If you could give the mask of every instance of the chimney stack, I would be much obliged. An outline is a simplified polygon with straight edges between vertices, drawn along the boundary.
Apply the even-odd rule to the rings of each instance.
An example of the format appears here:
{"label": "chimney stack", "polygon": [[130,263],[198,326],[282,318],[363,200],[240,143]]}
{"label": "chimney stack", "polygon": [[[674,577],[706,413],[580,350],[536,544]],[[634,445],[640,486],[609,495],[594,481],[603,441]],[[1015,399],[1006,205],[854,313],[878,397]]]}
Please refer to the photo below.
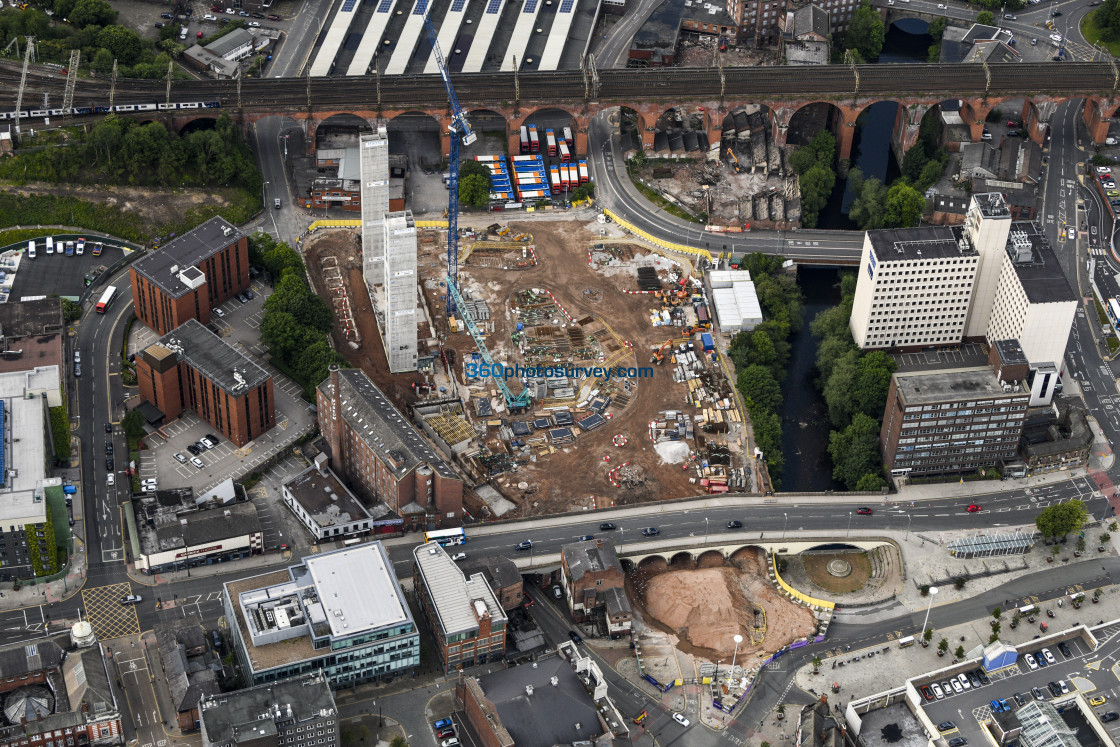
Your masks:
{"label": "chimney stack", "polygon": [[340,381],[339,368],[337,364],[331,364],[329,368],[330,389],[329,393],[331,398],[330,415],[331,425],[329,443],[331,454],[331,467],[342,475],[346,472],[342,463],[341,432],[343,425],[340,398]]}

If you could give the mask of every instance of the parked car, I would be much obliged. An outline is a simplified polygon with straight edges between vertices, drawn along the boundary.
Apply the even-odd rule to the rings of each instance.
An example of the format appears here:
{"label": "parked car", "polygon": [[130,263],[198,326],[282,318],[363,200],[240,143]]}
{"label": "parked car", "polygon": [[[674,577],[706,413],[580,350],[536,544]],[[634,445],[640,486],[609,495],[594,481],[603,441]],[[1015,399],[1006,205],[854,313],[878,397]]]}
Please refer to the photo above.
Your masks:
{"label": "parked car", "polygon": [[184,464],[188,461],[187,457],[180,452],[177,452],[172,455],[177,461]]}
{"label": "parked car", "polygon": [[1067,642],[1063,641],[1058,644],[1059,651],[1067,658],[1072,658],[1072,653]]}
{"label": "parked car", "polygon": [[109,473],[106,479],[107,485],[111,487],[115,485],[115,473]]}
{"label": "parked car", "polygon": [[958,729],[953,721],[945,721],[938,724],[938,730],[942,733]]}
{"label": "parked car", "polygon": [[1028,668],[1032,671],[1037,670],[1039,666],[1038,662],[1033,654],[1028,654],[1024,656],[1024,660],[1027,662]]}
{"label": "parked car", "polygon": [[1044,700],[1045,698],[1043,691],[1039,687],[1035,686],[1030,689],[1035,700]]}
{"label": "parked car", "polygon": [[280,21],[281,19],[280,15],[271,14],[267,16],[267,19],[271,21]]}
{"label": "parked car", "polygon": [[1058,684],[1062,694],[1069,694],[1070,690],[1067,682],[1063,679],[1058,681]]}
{"label": "parked car", "polygon": [[107,421],[104,425],[104,429],[106,433],[112,433],[113,429],[112,423]]}
{"label": "parked car", "polygon": [[925,700],[930,701],[934,700],[935,696],[929,685],[923,685],[920,687],[920,691]]}
{"label": "parked car", "polygon": [[964,692],[964,689],[961,683],[957,678],[952,678],[948,683],[952,688],[955,693],[959,694]]}
{"label": "parked car", "polygon": [[250,289],[246,289],[243,293],[248,300],[254,300],[255,296],[254,292]]}
{"label": "parked car", "polygon": [[1044,648],[1040,651],[1045,658],[1047,664],[1056,664],[1056,659],[1048,648]]}
{"label": "parked car", "polygon": [[1050,681],[1047,686],[1052,695],[1056,697],[1061,694],[1061,688],[1056,682]]}
{"label": "parked car", "polygon": [[438,730],[446,727],[452,724],[451,720],[447,718],[436,720],[432,725],[434,730]]}
{"label": "parked car", "polygon": [[223,317],[225,316],[225,312],[219,307],[214,307],[213,310],[214,314],[219,317]]}
{"label": "parked car", "polygon": [[1096,174],[1111,174],[1111,168],[1103,166],[1096,166]]}
{"label": "parked car", "polygon": [[437,737],[441,739],[448,738],[456,736],[454,726],[450,725],[441,729],[437,733]]}
{"label": "parked car", "polygon": [[944,696],[944,692],[941,687],[938,683],[933,683],[931,686],[933,692],[936,699],[942,699]]}
{"label": "parked car", "polygon": [[260,27],[260,23],[256,21],[250,21],[248,24],[249,27]]}
{"label": "parked car", "polygon": [[244,294],[239,292],[235,296],[237,301],[242,304],[246,304],[248,302],[248,298]]}
{"label": "parked car", "polygon": [[441,747],[459,747],[461,741],[457,738],[453,737],[452,738],[446,739],[441,742]]}
{"label": "parked car", "polygon": [[949,740],[949,747],[964,747],[968,742],[967,738],[961,737],[957,737]]}
{"label": "parked car", "polygon": [[1089,702],[1091,706],[1097,706],[1104,705],[1107,699],[1102,695],[1098,695],[1090,698]]}
{"label": "parked car", "polygon": [[582,643],[582,638],[579,633],[571,629],[568,634],[572,642],[578,645]]}
{"label": "parked car", "polygon": [[985,686],[991,684],[991,682],[989,678],[983,670],[984,669],[978,669],[974,670],[980,680],[981,684]]}
{"label": "parked car", "polygon": [[957,675],[957,679],[960,683],[964,690],[968,690],[972,687],[971,683],[964,673],[962,673]]}
{"label": "parked car", "polygon": [[643,529],[642,534],[644,536],[657,536],[660,534],[660,530],[655,527],[650,527]]}
{"label": "parked car", "polygon": [[1048,663],[1044,655],[1040,652],[1036,652],[1034,656],[1037,662],[1040,667],[1044,667],[1048,665]]}
{"label": "parked car", "polygon": [[108,472],[113,472],[115,467],[113,458],[106,458],[105,463],[106,468]]}
{"label": "parked car", "polygon": [[1019,692],[1014,692],[1013,696],[1018,706],[1022,706],[1025,705],[1026,701],[1023,695]]}
{"label": "parked car", "polygon": [[114,447],[112,442],[108,442],[105,444],[106,456],[112,456],[114,452]]}
{"label": "parked car", "polygon": [[204,462],[197,457],[192,457],[190,461],[196,468],[201,469],[205,467]]}
{"label": "parked car", "polygon": [[217,445],[216,442],[210,439],[209,436],[205,436],[200,439],[200,443],[208,449],[214,448]]}
{"label": "parked car", "polygon": [[191,444],[186,447],[188,452],[197,457],[202,451],[197,444]]}
{"label": "parked car", "polygon": [[1114,721],[1120,719],[1120,715],[1116,712],[1108,712],[1101,715],[1100,720],[1106,723]]}
{"label": "parked car", "polygon": [[972,687],[979,688],[981,685],[979,678],[973,670],[964,674]]}

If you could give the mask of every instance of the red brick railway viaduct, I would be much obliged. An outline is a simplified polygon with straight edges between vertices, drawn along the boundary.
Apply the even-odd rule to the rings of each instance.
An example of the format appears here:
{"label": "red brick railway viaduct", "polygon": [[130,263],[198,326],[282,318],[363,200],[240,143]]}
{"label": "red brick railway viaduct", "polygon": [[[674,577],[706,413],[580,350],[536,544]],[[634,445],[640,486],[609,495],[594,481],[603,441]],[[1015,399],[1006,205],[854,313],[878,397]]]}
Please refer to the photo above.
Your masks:
{"label": "red brick railway viaduct", "polygon": [[[916,142],[922,118],[930,108],[953,97],[938,96],[910,97],[873,96],[852,98],[760,99],[717,102],[708,101],[650,102],[624,105],[638,113],[644,148],[653,149],[655,122],[671,107],[689,114],[703,112],[709,143],[719,143],[725,114],[746,105],[763,105],[771,111],[773,141],[785,145],[790,124],[797,110],[814,103],[827,103],[836,109],[834,133],[837,137],[839,158],[849,158],[858,116],[871,105],[881,101],[893,101],[901,105],[894,133],[894,145],[899,158]],[[963,98],[959,115],[970,129],[973,143],[980,141],[985,119],[992,109],[1007,100],[1024,100],[1020,115],[1022,131],[1040,146],[1045,139],[1048,122],[1058,105],[1073,98],[1047,95],[1023,96]],[[617,108],[619,103],[594,101],[587,104],[555,103],[524,103],[515,110],[513,106],[464,106],[465,110],[493,112],[506,119],[510,153],[519,153],[519,127],[532,121],[541,110],[558,110],[568,113],[572,120],[577,152],[587,153],[587,129],[592,117],[602,111]],[[385,123],[404,113],[421,113],[429,116],[439,124],[442,154],[446,156],[450,153],[448,130],[450,115],[446,105],[428,108],[380,109],[364,108],[287,111],[282,115],[301,121],[309,148],[314,148],[316,129],[332,116],[346,114],[357,116],[370,124]],[[1082,118],[1095,144],[1103,144],[1112,117],[1120,106],[1120,99],[1090,96],[1085,98]],[[194,114],[174,116],[172,121],[177,130],[196,119],[213,118],[213,111],[200,110]],[[281,113],[247,108],[241,117],[245,123]],[[234,117],[240,116],[226,109]]]}

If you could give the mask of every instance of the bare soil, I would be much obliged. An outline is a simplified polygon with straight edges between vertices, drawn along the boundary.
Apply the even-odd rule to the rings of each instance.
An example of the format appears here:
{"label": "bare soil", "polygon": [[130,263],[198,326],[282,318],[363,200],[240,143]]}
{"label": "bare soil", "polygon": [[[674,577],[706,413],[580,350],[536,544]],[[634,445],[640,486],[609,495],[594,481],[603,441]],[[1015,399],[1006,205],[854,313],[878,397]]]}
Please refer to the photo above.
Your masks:
{"label": "bare soil", "polygon": [[673,567],[655,559],[628,575],[628,593],[646,622],[679,637],[678,649],[713,661],[731,657],[735,649],[734,635],[742,635],[744,640],[738,647],[738,659],[746,667],[758,664],[775,651],[814,632],[815,624],[811,611],[789,600],[770,584],[764,556],[760,550],[748,549],[735,554],[729,564],[718,566],[712,556],[704,556],[703,568],[681,557]]}
{"label": "bare soil", "polygon": [[229,198],[219,190],[207,191],[193,188],[189,190],[176,191],[167,189],[95,185],[58,185],[36,182],[31,182],[17,186],[4,186],[3,188],[13,194],[70,196],[86,201],[105,204],[140,217],[147,233],[154,233],[162,226],[182,221],[191,209],[209,205],[224,206],[229,205]]}
{"label": "bare soil", "polygon": [[346,335],[345,329],[337,324],[332,333],[334,347],[355,368],[363,370],[397,407],[405,412],[416,399],[411,383],[422,380],[418,373],[390,374],[380,332],[363,278],[360,255],[361,235],[353,230],[317,231],[302,245],[305,261],[315,291],[324,296],[325,284],[322,271],[322,260],[329,256],[335,258],[350,301],[354,322],[357,327],[359,342],[354,346]]}
{"label": "bare soil", "polygon": [[[685,387],[672,381],[671,366],[653,367],[653,377],[627,380],[631,387],[629,403],[623,408],[611,407],[612,418],[603,427],[585,434],[575,428],[576,441],[520,467],[516,473],[504,473],[491,482],[500,492],[520,506],[520,515],[541,515],[585,508],[632,504],[682,496],[697,492],[680,465],[664,464],[648,437],[648,423],[666,409],[682,409]],[[588,225],[574,221],[510,223],[512,234],[532,234],[537,265],[519,271],[469,263],[460,267],[460,284],[476,298],[485,300],[490,310],[493,327],[486,340],[494,359],[510,364],[518,361],[511,338],[517,320],[511,309],[516,292],[530,288],[550,292],[584,330],[600,330],[607,327],[614,333],[603,338],[605,348],[620,356],[610,366],[649,367],[649,350],[664,341],[666,331],[650,326],[649,311],[655,305],[649,296],[623,294],[622,290],[637,290],[635,272],[602,272],[588,265],[588,246],[597,239]],[[442,296],[446,289],[427,281],[425,291],[440,334],[448,331]],[[434,269],[423,274],[430,279],[442,266],[444,249],[440,244],[422,247],[421,263]],[[459,363],[476,348],[469,334],[447,334],[446,347],[456,351]],[[626,461],[632,480],[616,489],[607,473]],[[611,442],[619,433],[627,438],[627,445],[619,448]],[[615,337],[633,346],[628,353]],[[622,380],[609,382],[621,392]],[[593,361],[573,365],[607,365]],[[577,420],[588,412],[575,412]],[[560,318],[567,328],[574,326]]]}

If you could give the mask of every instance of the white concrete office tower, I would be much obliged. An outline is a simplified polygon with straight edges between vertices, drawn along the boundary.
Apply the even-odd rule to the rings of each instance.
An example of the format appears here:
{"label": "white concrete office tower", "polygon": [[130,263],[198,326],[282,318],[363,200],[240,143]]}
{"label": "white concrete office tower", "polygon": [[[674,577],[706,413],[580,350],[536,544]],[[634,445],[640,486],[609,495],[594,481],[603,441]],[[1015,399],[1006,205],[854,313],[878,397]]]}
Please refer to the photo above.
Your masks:
{"label": "white concrete office tower", "polygon": [[966,323],[979,257],[960,229],[939,226],[867,231],[849,325],[856,345],[864,349],[909,348],[956,344],[961,341]]}
{"label": "white concrete office tower", "polygon": [[979,254],[979,259],[973,293],[964,334],[965,338],[974,339],[985,337],[995,301],[997,287],[1007,254],[1008,237],[1012,223],[1009,206],[1001,193],[983,193],[973,195],[964,226],[965,231],[972,245]]}
{"label": "white concrete office tower", "polygon": [[394,373],[417,370],[417,325],[417,233],[411,210],[388,214],[382,223],[385,254],[383,283],[384,289],[384,327],[382,336],[385,346],[390,371]]}
{"label": "white concrete office tower", "polygon": [[[1012,224],[986,332],[988,340],[1018,339],[1036,379],[1047,365],[1052,369],[1062,369],[1066,349],[1078,306],[1078,297],[1059,265],[1056,255],[1037,223],[1016,220]],[[1042,397],[1032,389],[1032,406]]]}
{"label": "white concrete office tower", "polygon": [[383,222],[389,210],[389,155],[387,129],[380,126],[376,132],[361,134],[359,146],[360,157],[362,238],[363,260],[363,275],[369,288],[383,281],[385,251]]}

